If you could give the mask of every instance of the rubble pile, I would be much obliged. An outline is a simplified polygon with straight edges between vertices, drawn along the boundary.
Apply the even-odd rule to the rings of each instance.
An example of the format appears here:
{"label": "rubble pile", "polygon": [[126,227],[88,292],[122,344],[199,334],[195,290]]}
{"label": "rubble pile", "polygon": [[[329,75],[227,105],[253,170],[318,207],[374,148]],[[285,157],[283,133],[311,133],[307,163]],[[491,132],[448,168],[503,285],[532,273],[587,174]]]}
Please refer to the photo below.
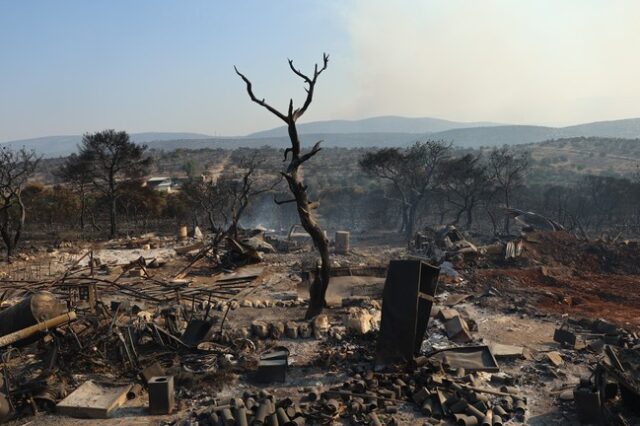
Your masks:
{"label": "rubble pile", "polygon": [[[313,275],[313,264],[292,253],[280,254],[267,246],[261,233],[246,233],[216,252],[201,237],[170,242],[149,237],[110,243],[108,248],[82,251],[48,279],[12,280],[10,276],[0,283],[0,422],[31,416],[29,421],[53,422],[55,416],[95,419],[120,418],[167,425],[280,425],[351,424],[355,425],[454,424],[473,426],[578,422],[598,424],[638,424],[637,404],[640,399],[640,296],[628,290],[638,283],[636,251],[633,242],[579,240],[562,230],[530,231],[510,241],[476,245],[455,228],[445,227],[430,235],[423,234],[410,251],[381,263],[388,250],[368,256],[348,238],[334,264],[325,312],[305,321],[306,292]],[[437,264],[424,261],[427,251]]]}
{"label": "rubble pile", "polygon": [[523,246],[521,255],[529,266],[543,265],[547,267],[565,267],[578,269],[582,271],[619,274],[640,274],[640,250],[637,242],[631,241],[587,240],[579,239],[565,231],[525,233],[521,239]]}

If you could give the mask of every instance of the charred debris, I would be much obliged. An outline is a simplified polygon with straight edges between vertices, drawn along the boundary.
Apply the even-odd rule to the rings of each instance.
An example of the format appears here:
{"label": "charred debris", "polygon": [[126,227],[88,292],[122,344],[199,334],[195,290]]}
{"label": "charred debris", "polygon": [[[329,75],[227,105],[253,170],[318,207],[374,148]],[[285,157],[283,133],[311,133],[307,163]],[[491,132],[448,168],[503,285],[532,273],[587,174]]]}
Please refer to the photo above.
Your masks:
{"label": "charred debris", "polygon": [[[348,231],[340,231],[331,245],[335,255],[325,312],[307,321],[308,293],[318,267],[305,259],[312,246],[309,238],[265,236],[262,231],[243,231],[214,248],[197,229],[189,238],[183,229],[177,239],[147,235],[137,239],[113,240],[100,246],[59,249],[76,252],[56,270],[19,277],[17,271],[9,272],[1,282],[0,339],[0,415],[4,423],[26,418],[47,422],[59,416],[105,421],[112,418],[168,425],[445,424],[496,426],[510,424],[639,424],[640,372],[637,326],[620,315],[606,317],[611,303],[629,307],[612,295],[600,295],[600,311],[587,286],[577,295],[575,281],[635,274],[640,255],[634,242],[580,239],[534,215],[512,212],[526,231],[518,238],[481,244],[452,226],[419,231],[409,249],[359,247]],[[58,253],[33,254],[32,263],[44,262]],[[532,285],[526,278],[533,273],[543,285]]]}

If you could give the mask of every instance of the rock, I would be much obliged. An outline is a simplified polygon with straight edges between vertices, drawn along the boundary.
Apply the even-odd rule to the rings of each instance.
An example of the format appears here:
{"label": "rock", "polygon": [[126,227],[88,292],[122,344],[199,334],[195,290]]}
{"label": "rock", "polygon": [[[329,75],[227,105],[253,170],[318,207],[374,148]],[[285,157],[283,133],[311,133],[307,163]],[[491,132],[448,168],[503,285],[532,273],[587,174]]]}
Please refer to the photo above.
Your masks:
{"label": "rock", "polygon": [[346,331],[346,327],[340,326],[336,326],[334,327],[330,327],[329,332],[329,336],[333,338],[338,341],[342,341],[344,335],[345,335]]}
{"label": "rock", "polygon": [[244,299],[246,300],[242,300],[242,302],[240,304],[241,307],[253,307],[254,305],[254,303],[252,301],[248,300]]}
{"label": "rock", "polygon": [[312,322],[313,334],[316,339],[319,339],[327,336],[330,328],[330,324],[328,316],[324,314],[322,314],[315,317]]}
{"label": "rock", "polygon": [[312,334],[312,332],[311,328],[308,323],[302,323],[298,325],[298,334],[300,338],[310,338]]}
{"label": "rock", "polygon": [[372,330],[372,321],[373,317],[368,311],[362,308],[354,307],[349,308],[344,321],[346,326],[348,330],[353,332],[357,334],[365,334]]}
{"label": "rock", "polygon": [[270,334],[273,339],[281,339],[284,334],[285,330],[285,326],[283,322],[275,322],[270,325]]}
{"label": "rock", "polygon": [[291,321],[288,321],[285,325],[285,334],[287,338],[293,339],[297,339],[298,337],[298,326],[295,322]]}
{"label": "rock", "polygon": [[262,339],[266,339],[269,335],[269,326],[266,322],[258,320],[254,320],[251,325],[251,328],[253,335],[257,337]]}
{"label": "rock", "polygon": [[551,363],[558,367],[563,366],[564,362],[560,353],[556,351],[552,351],[545,354]]}

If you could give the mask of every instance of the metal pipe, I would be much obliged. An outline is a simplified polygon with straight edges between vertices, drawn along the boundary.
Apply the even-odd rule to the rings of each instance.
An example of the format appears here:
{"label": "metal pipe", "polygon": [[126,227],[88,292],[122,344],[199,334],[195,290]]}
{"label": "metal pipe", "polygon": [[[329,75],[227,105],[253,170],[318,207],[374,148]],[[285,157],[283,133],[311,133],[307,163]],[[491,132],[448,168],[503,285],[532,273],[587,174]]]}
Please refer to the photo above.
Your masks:
{"label": "metal pipe", "polygon": [[485,415],[483,420],[482,421],[481,426],[493,426],[493,414],[492,410],[487,410],[486,415]]}
{"label": "metal pipe", "polygon": [[142,385],[138,383],[135,383],[130,389],[127,393],[126,396],[128,400],[132,400],[135,399],[139,396],[142,391]]}
{"label": "metal pipe", "polygon": [[235,425],[235,419],[230,409],[228,408],[226,408],[221,411],[222,416],[222,424],[226,426],[231,426]]}
{"label": "metal pipe", "polygon": [[55,295],[49,292],[43,291],[29,295],[14,305],[0,311],[0,336],[4,336],[63,314],[67,310],[66,306],[57,299]]}
{"label": "metal pipe", "polygon": [[478,419],[475,417],[462,414],[456,414],[454,415],[457,425],[462,426],[477,426],[478,424]]}
{"label": "metal pipe", "polygon": [[382,426],[382,424],[379,419],[376,413],[375,412],[371,412],[368,417],[370,422],[369,424],[372,426]]}
{"label": "metal pipe", "polygon": [[239,407],[237,407],[235,411],[236,423],[239,426],[248,426],[248,421],[246,408],[243,406]]}
{"label": "metal pipe", "polygon": [[0,348],[7,346],[32,336],[37,333],[51,328],[55,328],[63,324],[73,321],[77,318],[75,311],[72,311],[47,320],[32,326],[27,327],[4,336],[0,337]]}

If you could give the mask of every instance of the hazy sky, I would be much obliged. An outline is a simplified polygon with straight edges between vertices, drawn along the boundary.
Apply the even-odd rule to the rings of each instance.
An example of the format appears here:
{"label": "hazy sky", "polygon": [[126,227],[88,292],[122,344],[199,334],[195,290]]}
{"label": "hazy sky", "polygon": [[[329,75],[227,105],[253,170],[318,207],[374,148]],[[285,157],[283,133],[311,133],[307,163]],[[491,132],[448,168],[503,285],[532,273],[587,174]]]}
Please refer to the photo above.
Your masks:
{"label": "hazy sky", "polygon": [[258,0],[237,2],[205,0],[0,0],[0,141],[49,135],[74,134],[111,128],[131,131],[183,131],[222,135],[240,135],[281,125],[277,119],[248,100],[242,83],[233,72],[234,63],[254,81],[256,94],[284,110],[289,97],[304,99],[303,82],[289,72],[286,59],[292,57],[300,68],[310,71],[325,50],[332,60],[318,84],[316,100],[307,113],[305,121],[360,118],[377,115],[429,116],[456,120],[559,125],[640,116],[640,2],[607,0],[402,1],[394,0]]}

